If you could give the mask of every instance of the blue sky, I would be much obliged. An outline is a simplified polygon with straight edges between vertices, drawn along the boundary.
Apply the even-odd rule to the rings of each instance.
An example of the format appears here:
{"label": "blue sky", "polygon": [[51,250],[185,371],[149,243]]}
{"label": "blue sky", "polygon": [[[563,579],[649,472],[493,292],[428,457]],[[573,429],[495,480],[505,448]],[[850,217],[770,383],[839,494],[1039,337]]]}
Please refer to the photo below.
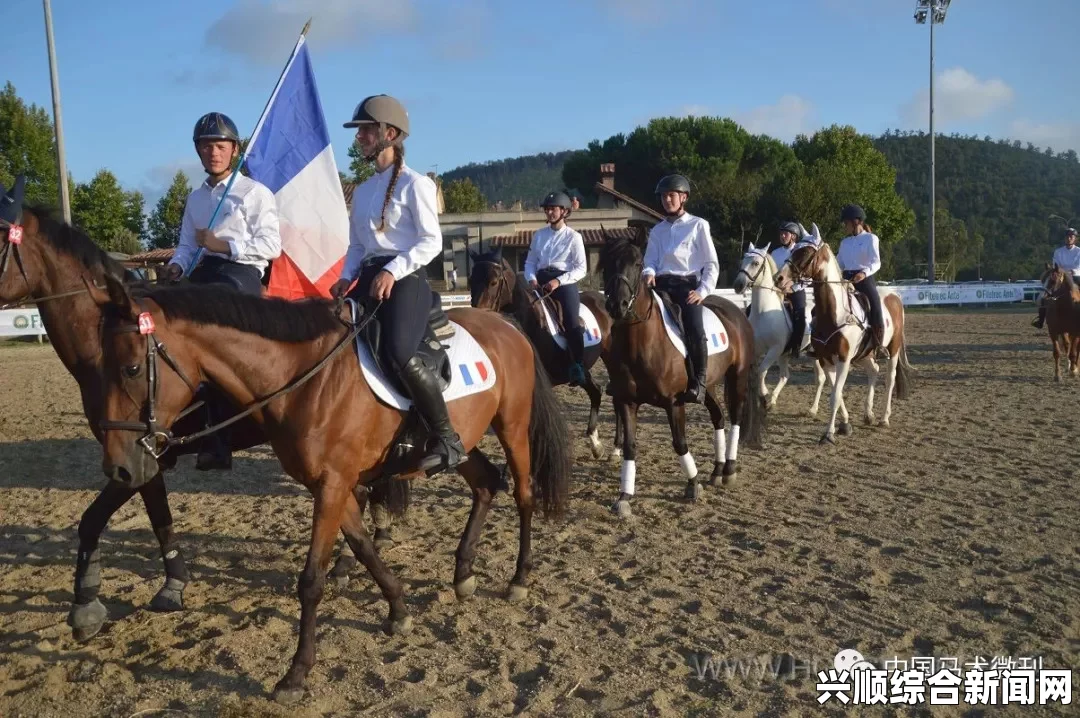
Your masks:
{"label": "blue sky", "polygon": [[[927,128],[928,26],[913,23],[915,0],[548,0],[540,4],[510,0],[186,0],[182,2],[52,0],[68,167],[78,181],[87,181],[102,166],[113,170],[128,189],[138,189],[155,201],[178,168],[202,178],[189,136],[195,120],[205,111],[222,110],[250,133],[306,18],[314,17],[308,42],[340,169],[353,134],[340,126],[363,96],[387,91],[405,101],[413,123],[406,161],[420,172],[536,152],[575,148],[665,115],[708,114],[733,117],[752,130],[785,139],[835,123],[851,124],[865,133]],[[1057,149],[1080,149],[1080,94],[1076,87],[1080,0],[954,0],[946,23],[936,27],[936,130],[1021,139]],[[2,81],[11,80],[22,98],[52,110],[42,4],[37,0],[6,0]]]}

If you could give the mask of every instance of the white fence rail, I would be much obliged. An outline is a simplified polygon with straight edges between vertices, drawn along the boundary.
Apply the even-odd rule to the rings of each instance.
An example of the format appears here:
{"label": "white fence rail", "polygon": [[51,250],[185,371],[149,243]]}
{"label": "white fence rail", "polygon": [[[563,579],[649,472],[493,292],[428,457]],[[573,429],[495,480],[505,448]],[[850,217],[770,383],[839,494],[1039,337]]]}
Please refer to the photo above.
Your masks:
{"label": "white fence rail", "polygon": [[[981,283],[918,285],[879,285],[881,293],[898,293],[906,306],[952,305],[956,306],[1019,302],[1032,300],[1042,292],[1037,282],[1011,283]],[[36,308],[28,307],[23,309],[9,310],[0,310],[0,337],[23,336],[33,336],[44,337],[46,333]],[[749,293],[745,296],[739,295],[729,288],[715,290],[714,295],[722,296],[744,308],[749,302]],[[468,306],[471,302],[469,294],[443,294],[443,302],[446,307]]]}

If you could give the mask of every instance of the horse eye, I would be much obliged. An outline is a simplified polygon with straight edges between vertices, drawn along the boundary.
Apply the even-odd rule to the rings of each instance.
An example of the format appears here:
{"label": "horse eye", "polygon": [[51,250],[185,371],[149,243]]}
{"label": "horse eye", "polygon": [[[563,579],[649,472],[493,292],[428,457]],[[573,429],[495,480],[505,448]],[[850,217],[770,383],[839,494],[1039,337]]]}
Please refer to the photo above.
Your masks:
{"label": "horse eye", "polygon": [[128,378],[135,378],[139,375],[141,371],[141,367],[138,365],[128,365],[122,368],[123,374]]}

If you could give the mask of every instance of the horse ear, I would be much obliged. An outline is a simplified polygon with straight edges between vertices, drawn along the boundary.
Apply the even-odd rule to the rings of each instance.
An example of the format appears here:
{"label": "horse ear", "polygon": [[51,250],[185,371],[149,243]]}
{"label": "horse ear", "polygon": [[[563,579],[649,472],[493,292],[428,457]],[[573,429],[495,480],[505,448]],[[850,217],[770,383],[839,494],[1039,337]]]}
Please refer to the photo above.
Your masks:
{"label": "horse ear", "polygon": [[103,288],[84,277],[83,281],[92,299],[100,306],[110,304],[126,312],[131,317],[137,316],[140,310],[132,299],[128,290],[121,280],[111,274],[105,274],[105,280],[106,286]]}

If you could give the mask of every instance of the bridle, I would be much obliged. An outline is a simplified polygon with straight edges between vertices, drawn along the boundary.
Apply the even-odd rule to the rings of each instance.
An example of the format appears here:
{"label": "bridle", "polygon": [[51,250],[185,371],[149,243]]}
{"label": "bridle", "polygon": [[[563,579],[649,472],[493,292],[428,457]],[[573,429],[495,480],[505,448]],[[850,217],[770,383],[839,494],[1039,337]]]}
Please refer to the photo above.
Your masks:
{"label": "bridle", "polygon": [[[350,329],[326,356],[307,371],[267,397],[250,405],[238,414],[194,434],[175,437],[170,429],[163,427],[158,423],[157,414],[158,367],[157,360],[159,356],[185,383],[194,396],[198,393],[196,386],[186,375],[157,336],[152,315],[147,311],[140,312],[137,322],[106,329],[111,334],[138,333],[146,338],[145,364],[147,380],[147,399],[144,406],[146,419],[142,421],[118,421],[106,419],[98,423],[101,430],[142,431],[146,432],[137,442],[153,459],[158,460],[171,448],[183,446],[223,429],[260,410],[276,399],[289,393],[306,382],[318,373],[359,334],[375,315],[381,301],[379,301],[362,320],[354,323],[342,322]],[[174,420],[174,424],[202,406],[204,402],[198,401],[187,407]]]}
{"label": "bridle", "polygon": [[[3,245],[0,249],[0,285],[2,283],[12,259],[17,266],[27,288],[29,291],[30,283],[19,250],[24,229],[19,223],[22,212],[21,207],[14,223],[0,218],[0,228],[3,232]],[[16,303],[3,305],[0,309],[16,307],[26,301],[25,297]]]}
{"label": "bridle", "polygon": [[[637,299],[644,282],[640,276],[640,268],[637,273],[638,278],[636,282],[630,280],[622,270],[616,271],[605,282],[605,294],[613,299],[617,296],[616,291],[620,285],[625,285],[630,293],[628,305],[628,313],[619,319],[612,315],[613,323],[636,323],[648,320],[652,316],[653,302],[649,301],[649,309],[645,317],[640,317],[637,313],[635,308]],[[631,266],[636,269],[640,266],[641,262],[636,262]]]}
{"label": "bridle", "polygon": [[[509,284],[508,275],[513,273],[504,260],[499,261],[489,260],[479,260],[474,262],[474,266],[493,266],[498,270],[497,291],[495,298],[497,307],[497,311],[510,302],[513,296],[512,289]],[[504,292],[506,301],[501,303],[498,301],[504,297]]]}

